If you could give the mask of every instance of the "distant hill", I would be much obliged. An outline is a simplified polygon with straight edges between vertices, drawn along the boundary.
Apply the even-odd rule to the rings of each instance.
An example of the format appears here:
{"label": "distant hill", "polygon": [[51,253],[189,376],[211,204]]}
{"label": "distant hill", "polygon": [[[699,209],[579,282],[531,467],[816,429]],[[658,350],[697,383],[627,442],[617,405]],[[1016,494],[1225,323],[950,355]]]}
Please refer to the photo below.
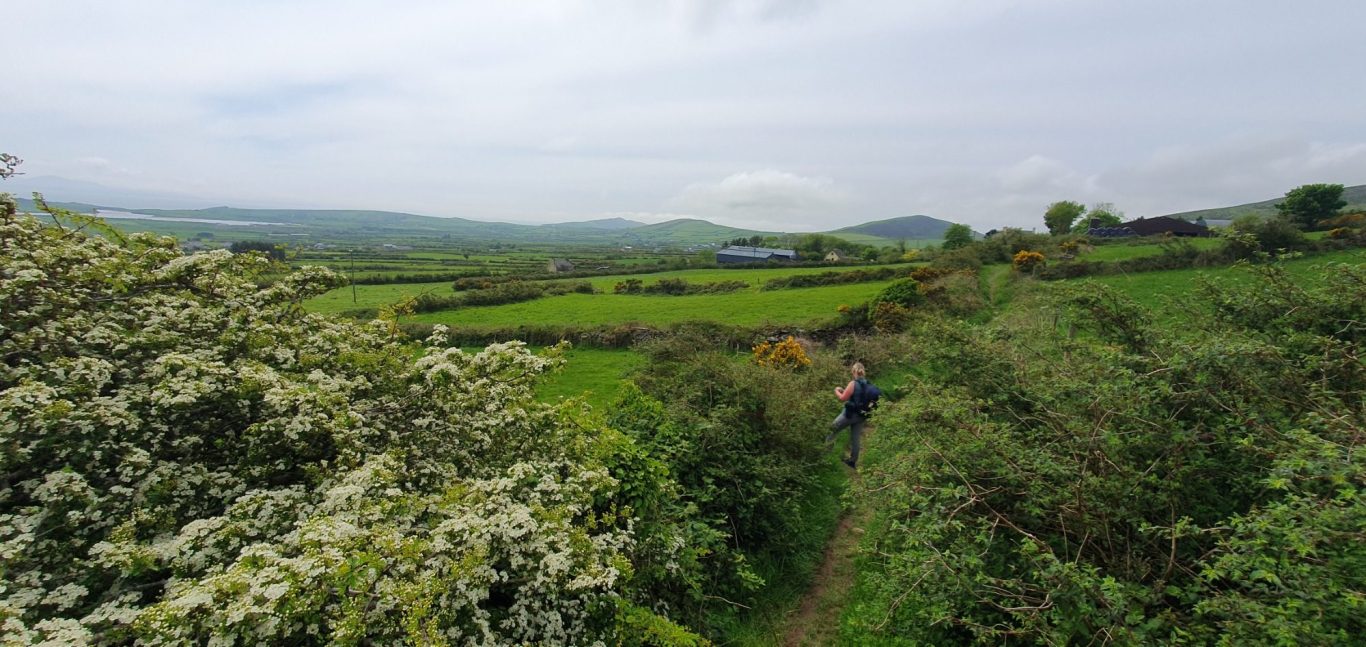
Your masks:
{"label": "distant hill", "polygon": [[827,232],[837,237],[842,234],[860,234],[892,240],[907,239],[942,239],[945,230],[955,223],[923,215],[914,215],[875,221]]}
{"label": "distant hill", "polygon": [[654,244],[677,243],[681,244],[716,243],[742,236],[765,235],[774,235],[778,233],[741,229],[715,224],[705,220],[683,218],[655,224],[644,225],[620,232],[622,239],[642,244]]}
{"label": "distant hill", "polygon": [[[64,202],[48,201],[49,206],[76,212],[81,213],[92,213],[97,209],[112,209],[107,207],[78,202]],[[32,199],[15,196],[18,206],[21,211],[33,212],[37,209],[36,204]]]}
{"label": "distant hill", "polygon": [[618,217],[586,221],[557,223],[543,225],[543,227],[559,229],[598,230],[612,231],[629,229],[646,225],[644,223]]}
{"label": "distant hill", "polygon": [[[1275,205],[1283,200],[1283,196],[1262,201],[1227,207],[1207,209],[1168,214],[1170,217],[1193,221],[1201,217],[1207,220],[1230,220],[1238,216],[1249,214],[1263,216],[1276,215],[1277,211]],[[1357,185],[1344,188],[1343,198],[1348,204],[1347,209],[1366,209],[1366,185]]]}

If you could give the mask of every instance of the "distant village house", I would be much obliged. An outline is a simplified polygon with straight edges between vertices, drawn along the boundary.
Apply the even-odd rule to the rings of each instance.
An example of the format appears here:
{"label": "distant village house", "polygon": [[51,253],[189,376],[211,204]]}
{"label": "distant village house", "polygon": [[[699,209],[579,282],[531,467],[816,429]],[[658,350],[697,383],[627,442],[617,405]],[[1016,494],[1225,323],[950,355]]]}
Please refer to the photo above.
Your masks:
{"label": "distant village house", "polygon": [[846,254],[841,250],[835,249],[825,255],[824,260],[828,262],[843,262],[851,260],[851,257]]}
{"label": "distant village house", "polygon": [[771,261],[796,261],[798,257],[795,250],[768,248],[758,247],[730,246],[719,250],[716,254],[716,263],[751,263]]}
{"label": "distant village house", "polygon": [[552,273],[557,273],[570,272],[574,271],[574,266],[568,259],[557,259],[553,258],[548,261],[546,268],[547,272]]}

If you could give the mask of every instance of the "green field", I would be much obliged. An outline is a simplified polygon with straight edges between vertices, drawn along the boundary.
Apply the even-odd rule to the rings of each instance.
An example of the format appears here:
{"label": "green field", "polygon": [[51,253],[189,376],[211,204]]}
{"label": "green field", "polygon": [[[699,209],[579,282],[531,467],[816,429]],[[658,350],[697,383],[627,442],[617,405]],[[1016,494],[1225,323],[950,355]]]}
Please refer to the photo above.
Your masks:
{"label": "green field", "polygon": [[598,291],[610,292],[617,283],[629,278],[640,278],[644,285],[651,285],[662,279],[684,279],[691,283],[704,283],[740,280],[750,284],[750,290],[758,290],[764,281],[776,278],[797,275],[806,275],[877,268],[910,266],[912,264],[891,264],[887,265],[800,267],[761,267],[738,269],[722,269],[718,268],[670,271],[647,274],[625,274],[596,277],[588,279]]}
{"label": "green field", "polygon": [[[1096,277],[1057,282],[1066,283],[1089,280],[1118,289],[1145,306],[1151,308],[1161,316],[1173,316],[1170,305],[1174,299],[1190,293],[1197,288],[1199,279],[1204,278],[1237,283],[1248,281],[1252,275],[1244,268],[1233,266],[1231,267],[1173,270]],[[1317,273],[1317,269],[1328,263],[1366,264],[1366,249],[1340,251],[1303,257],[1283,262],[1287,272],[1297,280],[1306,283],[1313,280]]]}
{"label": "green field", "polygon": [[[1090,251],[1079,254],[1078,259],[1088,261],[1116,261],[1161,254],[1164,246],[1160,243],[1148,242],[1122,243],[1118,242],[1110,242],[1105,244],[1097,245]],[[1212,249],[1223,243],[1221,238],[1186,238],[1181,240],[1200,250]]]}
{"label": "green field", "polygon": [[566,364],[557,371],[542,378],[536,387],[537,396],[541,401],[554,402],[561,398],[582,397],[597,409],[603,408],[616,397],[621,381],[630,372],[644,365],[646,357],[630,350],[606,350],[575,348],[565,354]]}
{"label": "green field", "polygon": [[[395,303],[407,296],[417,296],[426,292],[446,296],[454,294],[449,282],[434,283],[367,285],[348,286],[335,289],[305,302],[305,308],[312,312],[334,313],[363,308],[376,308],[383,305]],[[355,301],[353,301],[353,286],[355,291]]]}
{"label": "green field", "polygon": [[751,290],[727,294],[710,294],[687,296],[658,296],[599,294],[571,294],[506,305],[465,308],[417,315],[411,320],[428,323],[439,323],[476,329],[511,327],[522,325],[588,326],[634,322],[656,325],[693,321],[713,321],[737,325],[780,324],[800,324],[835,316],[837,307],[842,304],[858,304],[874,296],[891,281],[759,292]]}
{"label": "green field", "polygon": [[[764,281],[785,276],[886,267],[890,265],[870,265],[853,267],[769,267],[738,269],[715,269],[683,270],[645,274],[622,274],[580,279],[563,279],[574,281],[588,280],[599,292],[610,293],[616,284],[628,278],[640,278],[646,286],[667,278],[682,278],[692,283],[704,283],[735,280],[745,281],[750,284],[748,291],[757,291]],[[454,294],[448,282],[437,282],[355,286],[355,302],[350,286],[335,289],[325,294],[307,301],[304,305],[308,310],[318,312],[339,312],[362,308],[372,308],[396,302],[406,296],[416,296],[428,292],[443,296]],[[668,297],[676,299],[689,297]]]}

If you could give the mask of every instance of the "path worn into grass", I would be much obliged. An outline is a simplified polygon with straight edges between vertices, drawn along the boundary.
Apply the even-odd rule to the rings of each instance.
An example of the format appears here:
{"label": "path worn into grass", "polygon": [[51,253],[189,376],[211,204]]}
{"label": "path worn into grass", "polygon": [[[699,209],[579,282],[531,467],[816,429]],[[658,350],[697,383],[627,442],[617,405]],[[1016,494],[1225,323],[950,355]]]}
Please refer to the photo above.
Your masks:
{"label": "path worn into grass", "polygon": [[[867,518],[866,511],[856,508],[847,511],[842,515],[826,547],[823,559],[808,590],[787,622],[787,629],[781,644],[787,647],[833,644],[838,633],[840,616],[855,580],[855,567],[854,560]],[[858,475],[856,471],[849,476],[851,484],[858,482]]]}

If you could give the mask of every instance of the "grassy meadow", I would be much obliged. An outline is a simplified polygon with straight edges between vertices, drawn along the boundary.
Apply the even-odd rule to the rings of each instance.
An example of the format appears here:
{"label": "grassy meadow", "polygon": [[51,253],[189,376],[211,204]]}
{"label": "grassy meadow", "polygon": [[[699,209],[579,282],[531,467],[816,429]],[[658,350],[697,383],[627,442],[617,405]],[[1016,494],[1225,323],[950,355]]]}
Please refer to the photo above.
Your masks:
{"label": "grassy meadow", "polygon": [[349,310],[379,307],[397,302],[408,296],[415,297],[428,292],[445,296],[453,294],[449,281],[436,283],[417,283],[343,286],[306,301],[304,305],[307,310],[322,313],[337,313]]}
{"label": "grassy meadow", "polygon": [[563,398],[581,397],[596,409],[601,409],[611,402],[616,396],[622,380],[632,371],[644,365],[646,359],[641,354],[627,350],[607,350],[576,348],[565,353],[566,363],[556,371],[542,378],[536,388],[537,397],[542,401],[553,402]]}
{"label": "grassy meadow", "polygon": [[[758,292],[765,281],[785,276],[819,274],[827,272],[902,266],[907,264],[894,265],[872,265],[848,267],[767,267],[736,269],[715,268],[638,274],[627,273],[579,279],[552,279],[590,282],[596,291],[606,293],[595,297],[619,297],[624,295],[610,294],[616,284],[629,278],[638,278],[646,285],[651,285],[663,279],[684,279],[691,283],[704,283],[739,280],[750,284],[747,289],[732,295],[703,295],[721,298],[708,301],[703,307],[714,307],[728,296],[743,299],[748,292]],[[333,313],[362,308],[373,308],[397,302],[404,297],[429,293],[446,296],[454,293],[448,282],[412,283],[354,286],[354,302],[352,285],[338,288],[304,303],[309,311]],[[534,321],[561,321],[556,316],[554,308],[547,310],[543,307],[531,310],[540,318]],[[699,297],[652,297],[646,299],[695,299]],[[692,314],[682,320],[697,318],[698,308],[691,308]],[[717,314],[702,314],[701,319],[716,320]],[[613,314],[606,322],[628,320]],[[492,315],[501,322],[508,319],[501,314]],[[654,304],[647,300],[647,310],[654,310]],[[493,310],[512,306],[494,306],[483,310]],[[857,285],[837,286],[851,289]],[[835,303],[854,303],[858,301],[840,301]],[[833,312],[832,305],[824,314]],[[441,323],[456,323],[455,319]],[[656,319],[637,319],[650,322]],[[796,291],[785,290],[780,292],[791,293]],[[861,296],[864,291],[855,291]]]}
{"label": "grassy meadow", "polygon": [[[1090,250],[1079,255],[1080,259],[1088,261],[1103,261],[1108,262],[1161,254],[1163,250],[1163,244],[1152,242],[1150,238],[1142,241],[1126,242],[1114,241],[1096,245]],[[1186,238],[1181,240],[1200,250],[1212,249],[1223,243],[1221,238]]]}
{"label": "grassy meadow", "polygon": [[[1110,275],[1065,281],[1059,283],[1072,283],[1089,280],[1114,288],[1126,294],[1139,303],[1153,310],[1159,317],[1168,318],[1176,316],[1173,306],[1174,300],[1190,293],[1196,289],[1201,279],[1205,279],[1238,283],[1251,280],[1251,274],[1244,267],[1230,266],[1228,267],[1171,270],[1121,275]],[[1320,276],[1316,269],[1328,263],[1366,264],[1366,249],[1340,251],[1307,256],[1284,261],[1284,266],[1289,275],[1302,286],[1309,287]]]}
{"label": "grassy meadow", "polygon": [[655,325],[695,321],[712,321],[740,325],[779,324],[801,324],[836,315],[837,307],[842,304],[854,305],[870,299],[891,281],[769,291],[749,290],[726,294],[709,294],[682,296],[658,296],[603,294],[570,294],[505,305],[463,308],[415,315],[411,320],[426,323],[439,323],[476,329],[510,327],[526,324],[547,324],[582,326],[636,322]]}

